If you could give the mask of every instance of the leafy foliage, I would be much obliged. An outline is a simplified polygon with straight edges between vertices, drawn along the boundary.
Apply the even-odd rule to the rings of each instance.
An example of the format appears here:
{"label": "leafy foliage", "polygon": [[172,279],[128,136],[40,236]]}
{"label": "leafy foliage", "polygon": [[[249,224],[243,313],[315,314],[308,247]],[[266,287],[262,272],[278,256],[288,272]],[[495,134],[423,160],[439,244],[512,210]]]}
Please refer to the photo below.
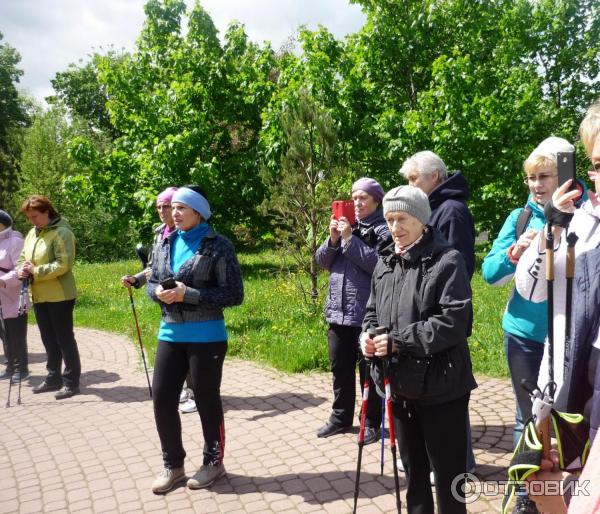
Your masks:
{"label": "leafy foliage", "polygon": [[[16,86],[23,71],[17,67],[21,59],[19,53],[9,45],[3,42],[0,46],[0,208],[5,208],[8,201],[17,188],[17,180],[19,169],[19,158],[20,148],[18,143],[19,139],[15,133],[16,129],[26,126],[29,120],[24,101],[19,96]],[[0,31],[0,42],[4,37]]]}

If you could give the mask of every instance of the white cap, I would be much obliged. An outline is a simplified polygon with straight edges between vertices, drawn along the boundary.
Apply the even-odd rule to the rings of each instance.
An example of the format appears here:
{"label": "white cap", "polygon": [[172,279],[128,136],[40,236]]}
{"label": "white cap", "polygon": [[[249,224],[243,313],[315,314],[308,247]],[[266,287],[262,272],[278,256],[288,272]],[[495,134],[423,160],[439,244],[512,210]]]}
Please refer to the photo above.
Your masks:
{"label": "white cap", "polygon": [[533,151],[528,158],[528,160],[539,155],[547,158],[551,160],[557,165],[557,153],[571,152],[575,152],[574,146],[564,139],[556,136],[551,136],[542,141]]}

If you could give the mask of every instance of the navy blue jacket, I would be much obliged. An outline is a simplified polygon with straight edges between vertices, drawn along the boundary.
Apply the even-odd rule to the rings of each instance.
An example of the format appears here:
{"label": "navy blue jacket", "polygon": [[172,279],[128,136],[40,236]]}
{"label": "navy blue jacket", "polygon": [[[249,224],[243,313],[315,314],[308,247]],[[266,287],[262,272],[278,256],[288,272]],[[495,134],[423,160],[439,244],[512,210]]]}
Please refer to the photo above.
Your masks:
{"label": "navy blue jacket", "polygon": [[465,262],[469,278],[473,275],[475,267],[475,230],[473,217],[467,206],[466,202],[470,195],[467,181],[461,172],[456,172],[450,176],[430,193],[429,200],[432,213],[428,224],[437,229],[441,232],[453,248],[460,252]]}
{"label": "navy blue jacket", "polygon": [[600,426],[600,366],[596,365],[596,370],[590,369],[590,359],[593,344],[597,336],[600,325],[600,272],[600,247],[584,253],[577,257],[575,275],[573,283],[573,305],[571,329],[572,343],[566,365],[564,384],[559,392],[556,402],[556,406],[560,411],[584,414],[590,423],[590,436],[592,440]]}

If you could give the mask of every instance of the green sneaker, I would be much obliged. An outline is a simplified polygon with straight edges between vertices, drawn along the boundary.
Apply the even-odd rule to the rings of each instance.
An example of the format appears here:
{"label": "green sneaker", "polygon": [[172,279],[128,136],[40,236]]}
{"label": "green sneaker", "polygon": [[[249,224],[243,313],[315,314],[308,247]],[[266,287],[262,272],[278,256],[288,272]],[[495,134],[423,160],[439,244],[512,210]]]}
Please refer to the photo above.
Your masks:
{"label": "green sneaker", "polygon": [[155,494],[163,494],[168,492],[174,488],[177,484],[186,478],[184,467],[170,469],[166,468],[157,476],[152,485],[152,492]]}
{"label": "green sneaker", "polygon": [[214,464],[202,465],[199,471],[191,478],[187,482],[187,487],[190,489],[198,489],[205,488],[211,485],[219,478],[225,475],[226,471],[224,465],[222,464]]}

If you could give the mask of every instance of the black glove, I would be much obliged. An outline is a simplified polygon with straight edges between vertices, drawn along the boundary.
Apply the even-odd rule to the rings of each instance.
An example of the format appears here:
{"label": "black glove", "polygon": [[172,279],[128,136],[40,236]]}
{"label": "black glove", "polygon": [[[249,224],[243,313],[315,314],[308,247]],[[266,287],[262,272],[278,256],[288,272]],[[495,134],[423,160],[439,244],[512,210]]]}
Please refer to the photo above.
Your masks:
{"label": "black glove", "polygon": [[568,213],[558,210],[553,204],[552,199],[545,204],[544,211],[546,221],[550,224],[554,226],[558,226],[563,228],[567,228],[570,222],[573,217],[573,213]]}

